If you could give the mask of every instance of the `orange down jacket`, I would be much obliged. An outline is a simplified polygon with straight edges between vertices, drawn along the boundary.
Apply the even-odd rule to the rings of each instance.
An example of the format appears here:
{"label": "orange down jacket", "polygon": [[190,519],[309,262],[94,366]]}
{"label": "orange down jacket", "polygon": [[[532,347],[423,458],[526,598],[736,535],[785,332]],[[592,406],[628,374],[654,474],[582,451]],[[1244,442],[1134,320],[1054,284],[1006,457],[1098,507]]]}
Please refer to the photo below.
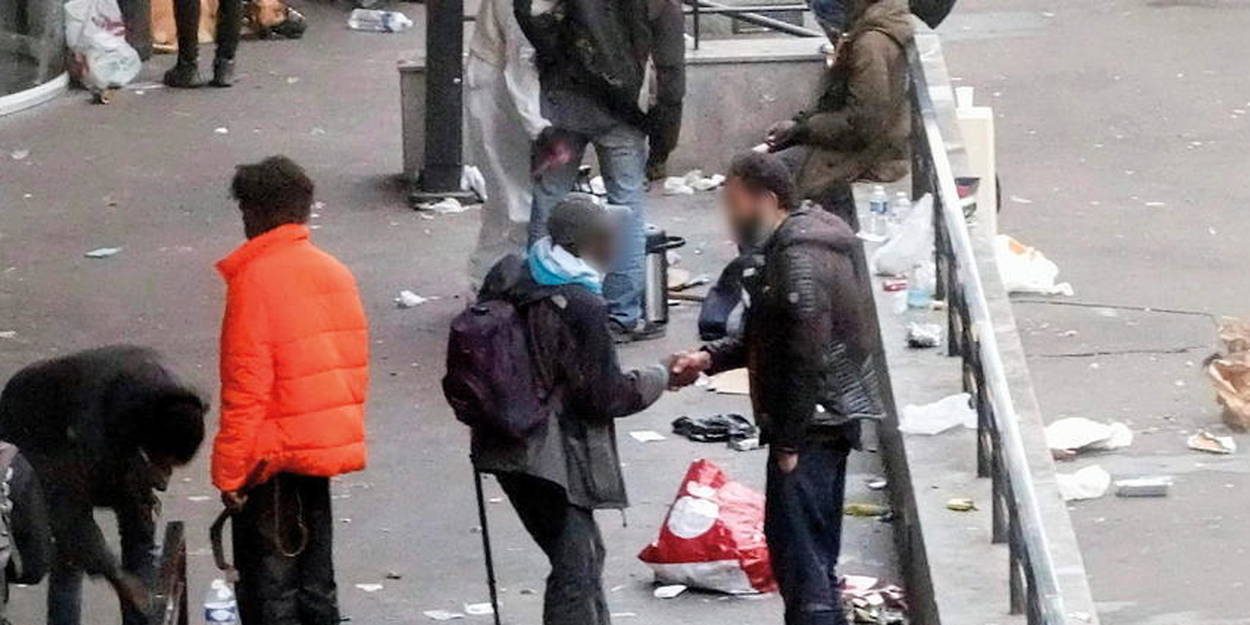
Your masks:
{"label": "orange down jacket", "polygon": [[221,338],[220,372],[222,387],[222,413],[212,455],[212,482],[222,491],[236,491],[251,480],[259,483],[280,472],[328,477],[364,468],[366,461],[364,411],[368,381],[368,346],[367,323],[354,278],[347,267],[309,242],[309,229],[303,225],[286,224],[253,238],[217,264],[229,287]]}

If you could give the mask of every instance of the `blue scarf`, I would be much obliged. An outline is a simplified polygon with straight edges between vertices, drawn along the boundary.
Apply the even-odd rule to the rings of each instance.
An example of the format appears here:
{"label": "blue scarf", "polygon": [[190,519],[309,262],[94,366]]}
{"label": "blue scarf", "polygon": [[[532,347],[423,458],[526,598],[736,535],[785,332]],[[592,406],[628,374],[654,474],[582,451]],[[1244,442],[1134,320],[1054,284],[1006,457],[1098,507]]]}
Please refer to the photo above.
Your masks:
{"label": "blue scarf", "polygon": [[532,245],[526,259],[532,277],[539,284],[545,286],[558,286],[568,284],[577,284],[583,286],[596,294],[602,294],[602,277],[599,272],[582,259],[574,255],[559,245],[553,245],[550,236],[541,239]]}

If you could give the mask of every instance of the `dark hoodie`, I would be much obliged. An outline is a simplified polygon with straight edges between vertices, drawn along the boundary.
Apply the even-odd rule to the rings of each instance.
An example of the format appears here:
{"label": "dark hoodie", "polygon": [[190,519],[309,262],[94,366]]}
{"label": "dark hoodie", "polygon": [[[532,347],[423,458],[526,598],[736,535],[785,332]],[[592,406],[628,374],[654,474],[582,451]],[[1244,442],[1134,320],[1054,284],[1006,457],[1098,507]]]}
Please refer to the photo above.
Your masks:
{"label": "dark hoodie", "polygon": [[153,483],[140,443],[154,429],[145,422],[154,407],[170,401],[202,402],[196,390],[180,381],[162,362],[157,352],[143,347],[120,345],[90,350],[30,365],[13,376],[0,394],[0,439],[16,444],[33,467],[46,495],[53,533],[62,557],[90,574],[113,578],[120,568],[117,559],[109,550],[91,512],[95,506],[108,507],[132,517],[150,516],[155,497],[152,488],[165,486]]}
{"label": "dark hoodie", "polygon": [[873,361],[874,329],[867,306],[872,305],[856,273],[853,253],[859,242],[849,226],[839,218],[820,209],[798,208],[780,225],[749,263],[742,280],[750,296],[743,337],[725,338],[704,347],[712,356],[712,373],[745,366],[749,369],[753,407],[765,443],[787,448],[800,448],[806,443],[848,436],[844,426],[856,419],[882,417]]}
{"label": "dark hoodie", "polygon": [[817,198],[835,184],[846,184],[863,179],[886,182],[898,180],[907,174],[911,117],[906,50],[913,40],[913,23],[907,0],[858,0],[853,7],[847,41],[843,43],[834,66],[827,71],[820,85],[813,108],[796,116],[798,124],[793,144],[812,148],[798,175],[798,185],[805,198]]}
{"label": "dark hoodie", "polygon": [[520,256],[511,255],[501,260],[486,277],[479,300],[505,299],[514,302],[534,302],[523,308],[531,333],[531,348],[539,373],[562,399],[557,415],[520,442],[474,430],[472,444],[472,458],[476,469],[489,473],[517,473],[546,480],[563,488],[571,504],[585,509],[626,508],[628,503],[616,442],[614,419],[635,414],[657,401],[668,383],[668,369],[661,365],[622,371],[608,328],[607,302],[581,284],[569,283],[550,287],[537,285]]}

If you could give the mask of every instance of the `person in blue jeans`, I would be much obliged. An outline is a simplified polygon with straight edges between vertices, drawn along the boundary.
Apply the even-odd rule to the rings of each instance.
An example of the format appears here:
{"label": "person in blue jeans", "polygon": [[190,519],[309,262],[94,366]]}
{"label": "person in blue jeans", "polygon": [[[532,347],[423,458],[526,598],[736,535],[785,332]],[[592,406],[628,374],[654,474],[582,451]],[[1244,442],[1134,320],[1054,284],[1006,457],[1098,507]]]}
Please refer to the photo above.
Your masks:
{"label": "person in blue jeans", "polygon": [[620,207],[624,221],[619,230],[616,257],[604,278],[603,295],[609,307],[609,329],[617,343],[659,337],[665,328],[647,322],[643,315],[646,193],[648,181],[664,177],[666,159],[677,143],[685,85],[684,64],[684,18],[678,0],[638,0],[639,10],[596,0],[566,0],[544,3],[517,0],[515,8],[520,25],[536,48],[542,93],[542,115],[552,123],[535,141],[533,202],[529,228],[530,245],[547,235],[547,221],[554,207],[573,189],[586,148],[594,146],[605,184],[608,204]]}

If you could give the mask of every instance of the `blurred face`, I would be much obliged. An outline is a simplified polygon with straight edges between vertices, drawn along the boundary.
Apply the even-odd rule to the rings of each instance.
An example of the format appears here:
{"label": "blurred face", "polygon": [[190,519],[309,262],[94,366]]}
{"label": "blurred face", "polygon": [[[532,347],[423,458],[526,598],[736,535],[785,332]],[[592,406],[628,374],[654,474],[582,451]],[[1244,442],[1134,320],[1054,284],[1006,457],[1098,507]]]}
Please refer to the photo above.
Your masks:
{"label": "blurred face", "polygon": [[781,212],[776,196],[769,192],[757,192],[746,187],[740,179],[731,177],[725,184],[722,194],[722,204],[731,230],[738,245],[749,246],[757,243],[771,232],[777,221]]}
{"label": "blurred face", "polygon": [[615,255],[616,245],[614,229],[605,229],[587,238],[589,239],[578,251],[578,255],[599,271],[604,274],[611,265]]}

